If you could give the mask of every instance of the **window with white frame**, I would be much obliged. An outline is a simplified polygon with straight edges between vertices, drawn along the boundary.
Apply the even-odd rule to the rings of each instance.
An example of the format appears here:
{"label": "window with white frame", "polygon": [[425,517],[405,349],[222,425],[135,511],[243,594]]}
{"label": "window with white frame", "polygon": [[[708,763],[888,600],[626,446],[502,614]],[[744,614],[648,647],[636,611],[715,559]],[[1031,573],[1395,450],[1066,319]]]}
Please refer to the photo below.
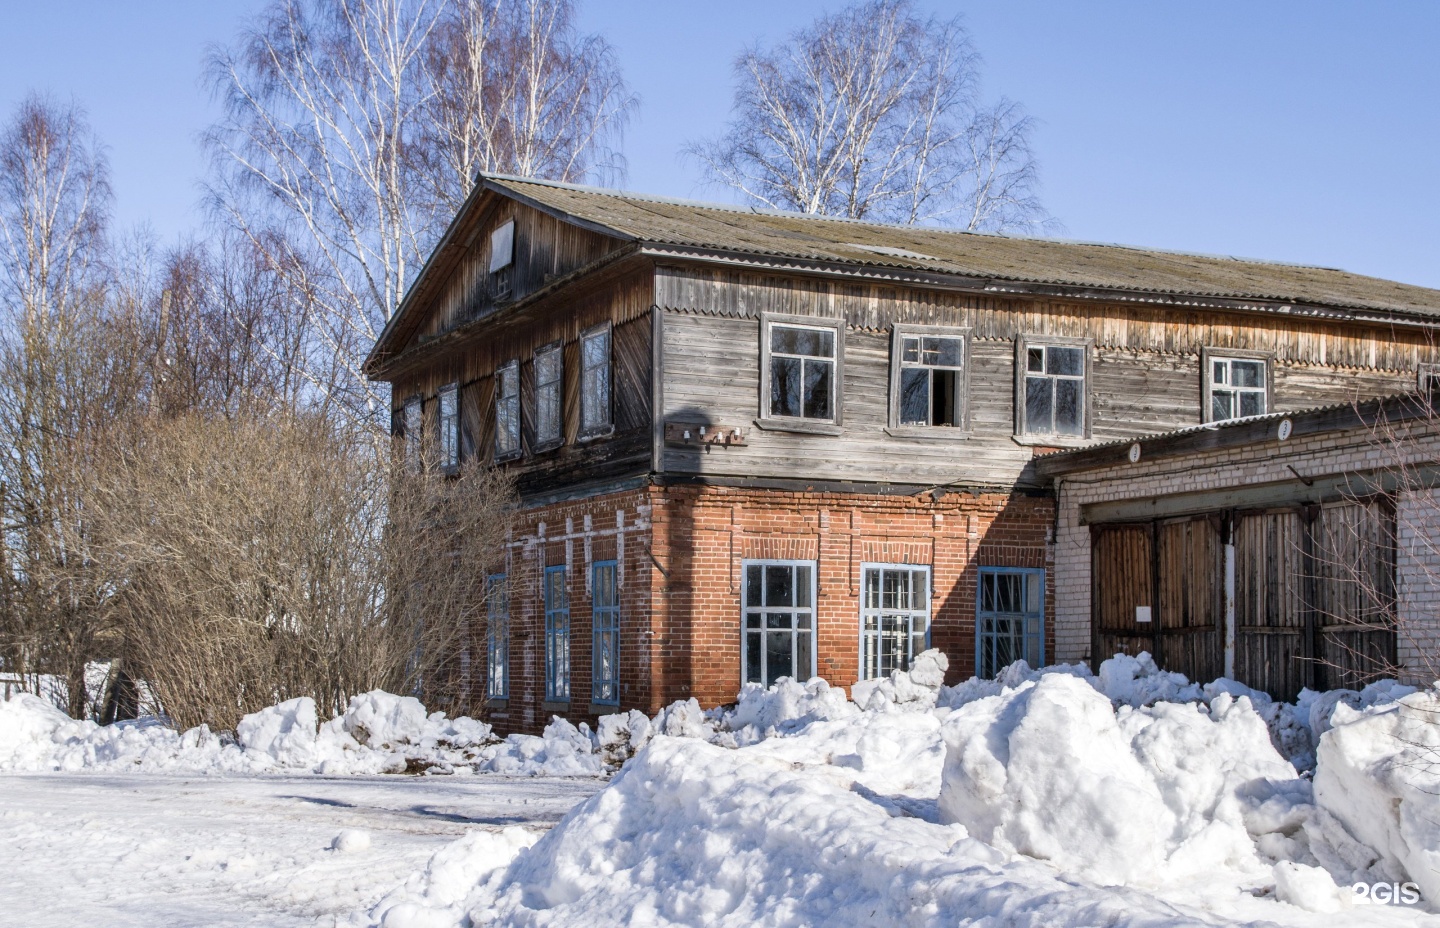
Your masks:
{"label": "window with white frame", "polygon": [[536,448],[542,450],[560,444],[562,437],[562,402],[563,356],[560,344],[554,344],[537,350],[534,357],[534,367],[536,390],[536,417],[535,422],[536,438]]}
{"label": "window with white frame", "polygon": [[762,322],[762,418],[819,423],[838,423],[840,406],[841,358],[840,350],[842,330],[839,323],[797,322],[788,317],[781,321],[766,316]]}
{"label": "window with white frame", "polygon": [[617,562],[612,560],[594,562],[592,569],[592,702],[605,705],[618,705],[620,696],[619,683],[619,641],[620,609],[617,584]]}
{"label": "window with white frame", "polygon": [[506,699],[509,694],[508,652],[509,634],[509,606],[508,589],[505,573],[488,576],[486,584],[487,619],[486,637],[487,651],[487,697],[493,699]]}
{"label": "window with white frame", "polygon": [[1266,414],[1268,405],[1268,395],[1266,379],[1266,361],[1262,358],[1237,358],[1209,355],[1208,363],[1210,400],[1209,407],[1209,421],[1217,422]]}
{"label": "window with white frame", "polygon": [[885,678],[897,670],[909,670],[911,660],[928,646],[930,622],[929,567],[908,565],[867,564],[862,566],[861,632],[861,679]]}
{"label": "window with white frame", "polygon": [[1021,434],[1028,436],[1057,436],[1069,438],[1085,437],[1086,431],[1086,362],[1087,348],[1084,344],[1036,342],[1027,341],[1022,344],[1022,359],[1024,366],[1023,390],[1020,398]]}
{"label": "window with white frame", "polygon": [[495,377],[495,414],[496,420],[495,455],[497,462],[512,459],[521,454],[519,371],[517,361],[512,360],[497,370]]}
{"label": "window with white frame", "polygon": [[977,612],[977,668],[979,676],[990,678],[1015,661],[1023,659],[1033,667],[1044,666],[1044,569],[980,567],[978,579]]}
{"label": "window with white frame", "polygon": [[602,434],[611,429],[612,421],[611,327],[607,324],[582,334],[580,345],[581,375],[581,435],[586,437]]}
{"label": "window with white frame", "polygon": [[402,413],[402,424],[405,452],[405,467],[412,472],[419,472],[421,465],[423,430],[423,410],[422,401],[419,396],[411,396],[404,403]]}
{"label": "window with white frame", "polygon": [[892,361],[892,427],[959,428],[965,427],[965,386],[968,340],[968,330],[912,327],[896,327]]}
{"label": "window with white frame", "polygon": [[769,686],[782,676],[806,681],[815,675],[815,565],[813,561],[745,561],[744,566],[743,611],[743,681]]}
{"label": "window with white frame", "polygon": [[459,463],[459,424],[458,385],[450,384],[440,388],[438,399],[439,453],[441,466],[449,471],[457,468]]}
{"label": "window with white frame", "polygon": [[543,583],[545,618],[546,667],[546,701],[568,701],[570,697],[570,621],[566,569],[564,564],[545,568]]}

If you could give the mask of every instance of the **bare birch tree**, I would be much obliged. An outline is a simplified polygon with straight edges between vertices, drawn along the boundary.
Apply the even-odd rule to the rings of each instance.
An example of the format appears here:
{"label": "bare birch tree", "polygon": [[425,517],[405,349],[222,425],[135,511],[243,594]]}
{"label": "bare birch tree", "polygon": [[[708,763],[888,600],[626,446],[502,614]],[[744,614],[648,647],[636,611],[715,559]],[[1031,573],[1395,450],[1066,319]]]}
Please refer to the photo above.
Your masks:
{"label": "bare birch tree", "polygon": [[1029,142],[1034,123],[1014,101],[982,102],[979,85],[979,57],[960,19],[921,18],[909,0],[873,0],[821,18],[774,49],[750,48],[735,60],[736,87],[730,127],[718,138],[689,145],[687,153],[698,159],[712,181],[734,187],[757,205],[822,215],[903,223],[942,222],[973,231],[1027,231],[1046,225],[1046,215],[1037,196],[1037,165]]}
{"label": "bare birch tree", "polygon": [[576,179],[603,163],[632,103],[619,76],[613,53],[602,39],[577,35],[572,0],[276,0],[233,48],[211,54],[212,83],[227,105],[227,117],[207,135],[218,170],[211,197],[222,219],[269,249],[286,242],[295,252],[276,262],[305,275],[297,287],[312,295],[303,371],[311,389],[360,421],[377,424],[387,403],[360,371],[361,361],[397,307],[428,251],[472,187],[477,169]]}
{"label": "bare birch tree", "polygon": [[108,317],[99,267],[110,199],[105,159],[79,108],[30,97],[0,133],[0,510],[5,614],[0,619],[0,656],[14,672],[56,674],[66,680],[72,714],[85,712],[84,668],[105,631],[94,588],[85,582],[85,552],[68,526],[81,523],[82,504],[77,478],[94,451],[95,429],[132,402],[137,389],[129,328]]}

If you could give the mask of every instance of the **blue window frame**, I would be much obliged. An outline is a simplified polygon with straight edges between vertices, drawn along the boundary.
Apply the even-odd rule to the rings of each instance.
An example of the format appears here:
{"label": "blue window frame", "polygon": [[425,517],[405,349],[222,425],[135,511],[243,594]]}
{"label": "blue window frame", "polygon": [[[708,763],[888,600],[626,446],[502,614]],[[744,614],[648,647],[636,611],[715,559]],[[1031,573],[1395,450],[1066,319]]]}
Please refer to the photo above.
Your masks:
{"label": "blue window frame", "polygon": [[1044,597],[1045,573],[1043,569],[991,567],[980,567],[977,595],[977,673],[987,679],[1017,660],[1024,659],[1033,667],[1043,666],[1045,661],[1044,638]]}
{"label": "blue window frame", "polygon": [[620,608],[618,598],[616,561],[596,561],[592,566],[592,700],[596,704],[619,705],[619,648]]}
{"label": "blue window frame", "polygon": [[558,565],[544,569],[544,589],[546,652],[546,701],[568,701],[570,696],[570,618],[565,565]]}
{"label": "blue window frame", "polygon": [[487,618],[487,698],[498,699],[508,698],[509,690],[508,658],[509,620],[508,588],[505,573],[488,576],[486,584]]}

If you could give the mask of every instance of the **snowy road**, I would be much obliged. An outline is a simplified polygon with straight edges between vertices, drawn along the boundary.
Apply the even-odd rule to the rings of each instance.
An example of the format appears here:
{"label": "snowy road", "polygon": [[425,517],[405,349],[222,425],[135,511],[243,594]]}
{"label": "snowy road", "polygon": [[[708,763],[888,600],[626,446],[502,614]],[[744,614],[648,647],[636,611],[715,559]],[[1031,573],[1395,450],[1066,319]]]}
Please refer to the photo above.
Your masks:
{"label": "snowy road", "polygon": [[[425,864],[432,853],[470,829],[525,825],[547,828],[604,784],[601,780],[482,777],[184,777],[148,775],[0,775],[0,924],[21,926],[133,926],[326,925],[366,907]],[[363,829],[372,837],[370,849],[347,853],[328,850],[332,840],[343,829]]]}

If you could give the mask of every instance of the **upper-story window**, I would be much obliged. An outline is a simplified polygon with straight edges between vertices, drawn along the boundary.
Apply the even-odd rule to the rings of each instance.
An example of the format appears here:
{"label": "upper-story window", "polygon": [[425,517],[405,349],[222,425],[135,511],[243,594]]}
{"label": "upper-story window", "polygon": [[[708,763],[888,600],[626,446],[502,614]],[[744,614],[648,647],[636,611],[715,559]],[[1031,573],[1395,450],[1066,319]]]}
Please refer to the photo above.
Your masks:
{"label": "upper-story window", "polygon": [[495,377],[495,415],[496,419],[495,456],[497,461],[512,460],[521,454],[519,378],[518,362],[513,360],[497,370]]}
{"label": "upper-story window", "polygon": [[1222,421],[1265,414],[1268,410],[1268,390],[1267,361],[1260,357],[1232,357],[1206,353],[1209,400],[1208,405],[1208,421]]}
{"label": "upper-story window", "polygon": [[891,428],[962,429],[966,427],[966,375],[968,364],[968,330],[955,328],[896,326],[892,351],[892,366]]}
{"label": "upper-story window", "polygon": [[1088,431],[1088,392],[1087,387],[1088,343],[1082,340],[1051,338],[1023,338],[1021,342],[1019,356],[1023,376],[1017,398],[1019,434],[1028,437],[1057,437],[1067,439],[1084,438]]}
{"label": "upper-story window", "polygon": [[439,453],[440,465],[447,470],[453,470],[459,466],[459,425],[458,384],[449,384],[440,389],[438,397]]}
{"label": "upper-story window", "polygon": [[410,472],[419,472],[421,462],[423,427],[423,410],[421,397],[413,396],[406,399],[402,413],[402,425],[404,442],[405,466]]}
{"label": "upper-story window", "polygon": [[493,298],[498,301],[507,299],[511,296],[514,260],[515,224],[513,219],[504,223],[492,231],[491,235],[489,269],[490,288]]}
{"label": "upper-story window", "polygon": [[563,357],[561,344],[555,343],[537,350],[534,356],[534,363],[536,398],[535,429],[536,450],[544,450],[559,445],[562,439],[562,401]]}
{"label": "upper-story window", "polygon": [[788,425],[825,424],[838,425],[841,418],[841,400],[843,323],[837,320],[810,319],[803,317],[780,317],[767,315],[762,318],[761,420],[776,420],[782,428]]}
{"label": "upper-story window", "polygon": [[581,437],[589,437],[604,434],[612,429],[612,401],[611,326],[607,323],[583,333],[580,342],[581,384]]}
{"label": "upper-story window", "polygon": [[1417,376],[1417,389],[1421,396],[1431,402],[1440,401],[1440,365],[1425,363],[1419,365]]}

